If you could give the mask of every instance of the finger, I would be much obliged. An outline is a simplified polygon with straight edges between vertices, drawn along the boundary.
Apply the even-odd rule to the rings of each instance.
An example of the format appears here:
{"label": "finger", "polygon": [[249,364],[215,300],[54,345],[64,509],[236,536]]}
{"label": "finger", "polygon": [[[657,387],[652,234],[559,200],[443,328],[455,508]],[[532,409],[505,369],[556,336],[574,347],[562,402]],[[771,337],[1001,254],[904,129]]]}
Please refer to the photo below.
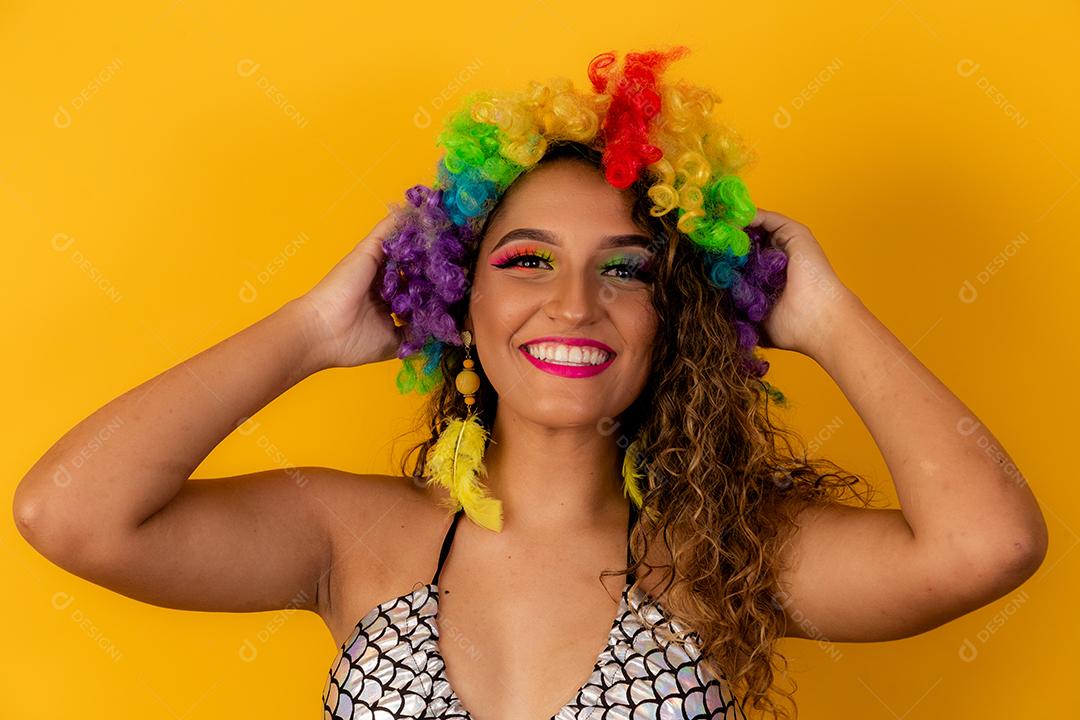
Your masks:
{"label": "finger", "polygon": [[768,210],[758,207],[754,219],[750,222],[750,226],[762,228],[770,233],[774,232],[787,224],[794,222],[792,219],[779,213]]}
{"label": "finger", "polygon": [[380,240],[385,239],[393,230],[403,216],[403,212],[396,208],[391,208],[389,213],[376,223],[376,224],[364,239],[365,241],[370,239],[377,238]]}
{"label": "finger", "polygon": [[379,264],[385,259],[385,253],[382,242],[393,233],[403,215],[401,211],[394,209],[376,224],[365,238],[358,244],[362,252],[371,255]]}

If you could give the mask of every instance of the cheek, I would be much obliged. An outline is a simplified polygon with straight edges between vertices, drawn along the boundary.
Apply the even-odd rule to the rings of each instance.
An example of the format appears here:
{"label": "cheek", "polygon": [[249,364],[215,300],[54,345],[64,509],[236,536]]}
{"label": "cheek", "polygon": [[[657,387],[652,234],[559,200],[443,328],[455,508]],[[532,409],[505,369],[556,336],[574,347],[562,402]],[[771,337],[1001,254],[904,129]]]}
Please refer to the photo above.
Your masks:
{"label": "cheek", "polygon": [[469,312],[478,335],[482,333],[489,338],[496,336],[501,337],[511,332],[514,327],[521,322],[522,309],[528,305],[529,299],[520,287],[513,288],[496,272],[478,268],[475,275],[469,298]]}
{"label": "cheek", "polygon": [[621,334],[627,342],[637,348],[643,348],[650,347],[657,331],[658,325],[658,318],[650,295],[646,293],[632,299],[628,298],[612,308],[618,313],[618,325],[623,329]]}

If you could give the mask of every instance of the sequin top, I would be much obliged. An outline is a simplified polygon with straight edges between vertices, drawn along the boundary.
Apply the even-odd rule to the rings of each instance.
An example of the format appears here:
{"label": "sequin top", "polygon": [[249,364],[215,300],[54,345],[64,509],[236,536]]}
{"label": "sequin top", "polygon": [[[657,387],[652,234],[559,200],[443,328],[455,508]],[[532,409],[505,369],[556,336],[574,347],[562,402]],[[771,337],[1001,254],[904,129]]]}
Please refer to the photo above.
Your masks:
{"label": "sequin top", "polygon": [[[444,539],[437,568],[430,583],[417,585],[413,591],[378,604],[362,618],[339,649],[325,684],[323,695],[325,720],[389,720],[393,718],[425,718],[473,720],[448,682],[438,644],[439,632],[436,622],[439,604],[438,579],[462,513],[459,509]],[[639,589],[629,591],[634,579],[631,573],[624,587],[616,615],[609,632],[606,646],[602,649],[587,680],[551,720],[608,720],[612,718],[716,719],[745,720],[744,708],[731,694],[727,682],[710,674],[698,661],[697,634],[689,633],[689,641],[680,643],[643,626],[642,617],[675,633],[684,630],[676,619],[666,618],[662,606]],[[629,529],[636,520],[636,508],[631,504]],[[627,563],[632,562],[627,544]]]}

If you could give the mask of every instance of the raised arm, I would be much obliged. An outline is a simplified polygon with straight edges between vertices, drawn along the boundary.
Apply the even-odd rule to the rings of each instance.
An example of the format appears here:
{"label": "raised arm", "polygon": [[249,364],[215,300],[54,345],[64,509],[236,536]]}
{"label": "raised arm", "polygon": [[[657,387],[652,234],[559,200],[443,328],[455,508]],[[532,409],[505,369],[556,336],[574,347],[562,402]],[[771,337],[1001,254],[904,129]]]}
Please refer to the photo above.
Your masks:
{"label": "raised arm", "polygon": [[392,357],[396,331],[386,314],[373,306],[368,290],[379,261],[380,238],[391,226],[389,215],[316,288],[234,335],[119,396],[76,425],[40,458],[17,486],[13,508],[18,530],[40,553],[68,571],[135,598],[163,606],[204,610],[263,610],[290,607],[316,610],[326,593],[319,588],[332,561],[332,511],[345,491],[361,492],[371,499],[349,520],[362,528],[367,513],[379,518],[395,491],[384,482],[321,467],[279,468],[225,478],[193,480],[190,476],[219,442],[262,407],[307,376],[325,367],[358,365]]}
{"label": "raised arm", "polygon": [[1029,484],[987,426],[866,308],[859,298],[835,278],[817,242],[806,227],[778,213],[760,211],[756,221],[772,233],[774,242],[789,254],[789,283],[770,327],[775,345],[803,352],[819,363],[839,386],[869,430],[888,466],[899,500],[900,509],[872,509],[841,506],[800,508],[800,526],[784,552],[779,599],[785,608],[790,636],[841,641],[887,640],[910,636],[933,628],[1003,596],[1033,574],[1044,559],[1048,542],[1046,524]]}
{"label": "raised arm", "polygon": [[38,551],[61,567],[92,581],[152,603],[189,609],[269,609],[289,606],[314,608],[316,583],[329,559],[328,530],[314,495],[325,485],[323,477],[311,478],[317,469],[279,469],[223,480],[189,480],[194,470],[218,443],[249,416],[316,369],[309,358],[311,317],[304,307],[292,301],[259,322],[115,398],[71,429],[32,467],[16,489],[14,512],[19,530]]}

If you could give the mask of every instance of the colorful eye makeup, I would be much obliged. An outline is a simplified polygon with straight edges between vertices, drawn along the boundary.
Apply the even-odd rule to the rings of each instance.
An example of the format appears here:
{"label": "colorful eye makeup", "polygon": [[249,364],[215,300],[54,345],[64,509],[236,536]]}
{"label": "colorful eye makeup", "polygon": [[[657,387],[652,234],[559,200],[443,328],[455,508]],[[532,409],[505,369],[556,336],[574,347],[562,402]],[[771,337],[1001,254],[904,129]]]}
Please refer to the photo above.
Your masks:
{"label": "colorful eye makeup", "polygon": [[[645,282],[651,282],[655,279],[654,258],[635,254],[616,256],[606,261],[599,267],[605,275],[626,281],[639,280]],[[553,267],[555,263],[553,255],[546,248],[523,246],[506,251],[490,262],[492,266],[502,269],[510,268],[533,269],[542,269],[530,264],[532,261],[539,260]],[[615,271],[614,275],[608,271]]]}
{"label": "colorful eye makeup", "polygon": [[639,255],[628,255],[615,257],[605,262],[602,268],[605,272],[609,269],[620,269],[628,274],[623,276],[616,276],[626,280],[637,279],[646,282],[650,282],[655,278],[653,258]]}
{"label": "colorful eye makeup", "polygon": [[555,260],[549,250],[537,247],[523,246],[511,249],[499,255],[495,260],[491,261],[492,265],[499,268],[514,267],[525,267],[522,264],[525,258],[537,258],[553,265]]}

